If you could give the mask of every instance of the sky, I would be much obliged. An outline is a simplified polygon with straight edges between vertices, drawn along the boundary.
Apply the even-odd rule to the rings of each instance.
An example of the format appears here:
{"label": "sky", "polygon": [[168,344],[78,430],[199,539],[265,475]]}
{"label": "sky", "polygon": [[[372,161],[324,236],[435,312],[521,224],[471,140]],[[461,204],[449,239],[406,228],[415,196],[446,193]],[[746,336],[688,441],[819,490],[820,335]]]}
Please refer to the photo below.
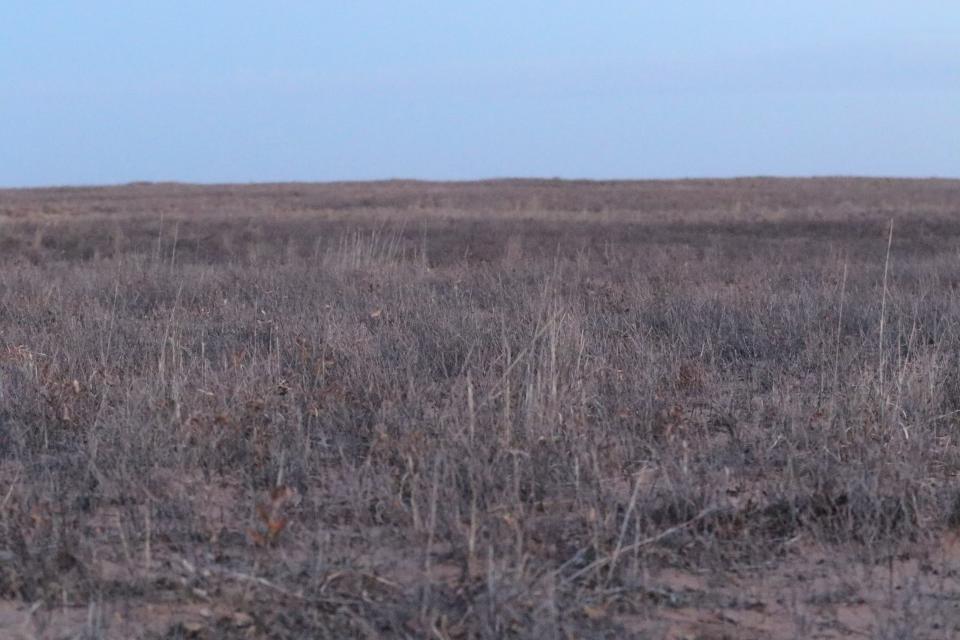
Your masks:
{"label": "sky", "polygon": [[346,0],[329,1],[163,0],[4,0],[0,5],[0,186],[112,184],[134,181],[241,182],[360,180],[389,178],[462,179],[515,176],[613,179],[774,175],[859,175],[960,177],[960,2],[917,0],[668,0],[654,1]]}

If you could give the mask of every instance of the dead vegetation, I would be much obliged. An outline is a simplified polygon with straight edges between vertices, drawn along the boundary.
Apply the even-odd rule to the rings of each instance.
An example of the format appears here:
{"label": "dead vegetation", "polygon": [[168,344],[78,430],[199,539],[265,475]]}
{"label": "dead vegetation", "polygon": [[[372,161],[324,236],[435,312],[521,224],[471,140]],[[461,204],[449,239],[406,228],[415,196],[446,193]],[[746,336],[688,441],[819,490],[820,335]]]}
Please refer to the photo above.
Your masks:
{"label": "dead vegetation", "polygon": [[0,622],[4,638],[562,637],[619,638],[944,638],[960,632],[959,486],[960,367],[959,184],[951,181],[757,180],[657,183],[501,182],[441,185],[410,183],[220,187],[141,185],[114,188],[0,191]]}

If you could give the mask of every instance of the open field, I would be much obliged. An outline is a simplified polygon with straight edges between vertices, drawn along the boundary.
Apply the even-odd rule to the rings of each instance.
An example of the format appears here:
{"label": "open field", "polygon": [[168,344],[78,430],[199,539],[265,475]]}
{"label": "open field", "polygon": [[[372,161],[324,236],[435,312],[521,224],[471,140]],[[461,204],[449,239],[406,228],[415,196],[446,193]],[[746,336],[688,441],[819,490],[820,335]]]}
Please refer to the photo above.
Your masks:
{"label": "open field", "polygon": [[960,182],[836,179],[613,183],[526,181],[196,187],[146,184],[94,189],[0,190],[0,638],[700,638],[948,638],[960,631]]}

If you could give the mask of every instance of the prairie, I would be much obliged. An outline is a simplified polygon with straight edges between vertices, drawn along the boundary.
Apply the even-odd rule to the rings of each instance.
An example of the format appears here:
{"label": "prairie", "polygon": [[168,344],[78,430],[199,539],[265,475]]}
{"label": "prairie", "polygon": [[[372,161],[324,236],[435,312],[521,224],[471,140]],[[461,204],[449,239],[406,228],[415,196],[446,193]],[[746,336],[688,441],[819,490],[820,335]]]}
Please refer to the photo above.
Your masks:
{"label": "prairie", "polygon": [[960,632],[960,182],[943,180],[757,179],[603,183],[529,180],[196,186],[142,183],[115,187],[0,190],[0,636],[14,638],[796,638],[945,638]]}

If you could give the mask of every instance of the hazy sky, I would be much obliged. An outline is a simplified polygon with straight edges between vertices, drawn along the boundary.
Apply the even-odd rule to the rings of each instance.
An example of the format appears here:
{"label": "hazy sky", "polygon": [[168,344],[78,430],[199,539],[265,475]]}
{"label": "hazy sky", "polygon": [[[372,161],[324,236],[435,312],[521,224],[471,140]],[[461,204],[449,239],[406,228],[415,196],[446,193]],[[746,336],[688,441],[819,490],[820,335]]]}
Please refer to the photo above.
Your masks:
{"label": "hazy sky", "polygon": [[849,0],[475,1],[294,1],[4,0],[0,3],[0,185],[84,184],[152,180],[209,182],[361,179],[399,177],[450,179],[500,176],[629,177],[844,174],[960,176],[960,1]]}

